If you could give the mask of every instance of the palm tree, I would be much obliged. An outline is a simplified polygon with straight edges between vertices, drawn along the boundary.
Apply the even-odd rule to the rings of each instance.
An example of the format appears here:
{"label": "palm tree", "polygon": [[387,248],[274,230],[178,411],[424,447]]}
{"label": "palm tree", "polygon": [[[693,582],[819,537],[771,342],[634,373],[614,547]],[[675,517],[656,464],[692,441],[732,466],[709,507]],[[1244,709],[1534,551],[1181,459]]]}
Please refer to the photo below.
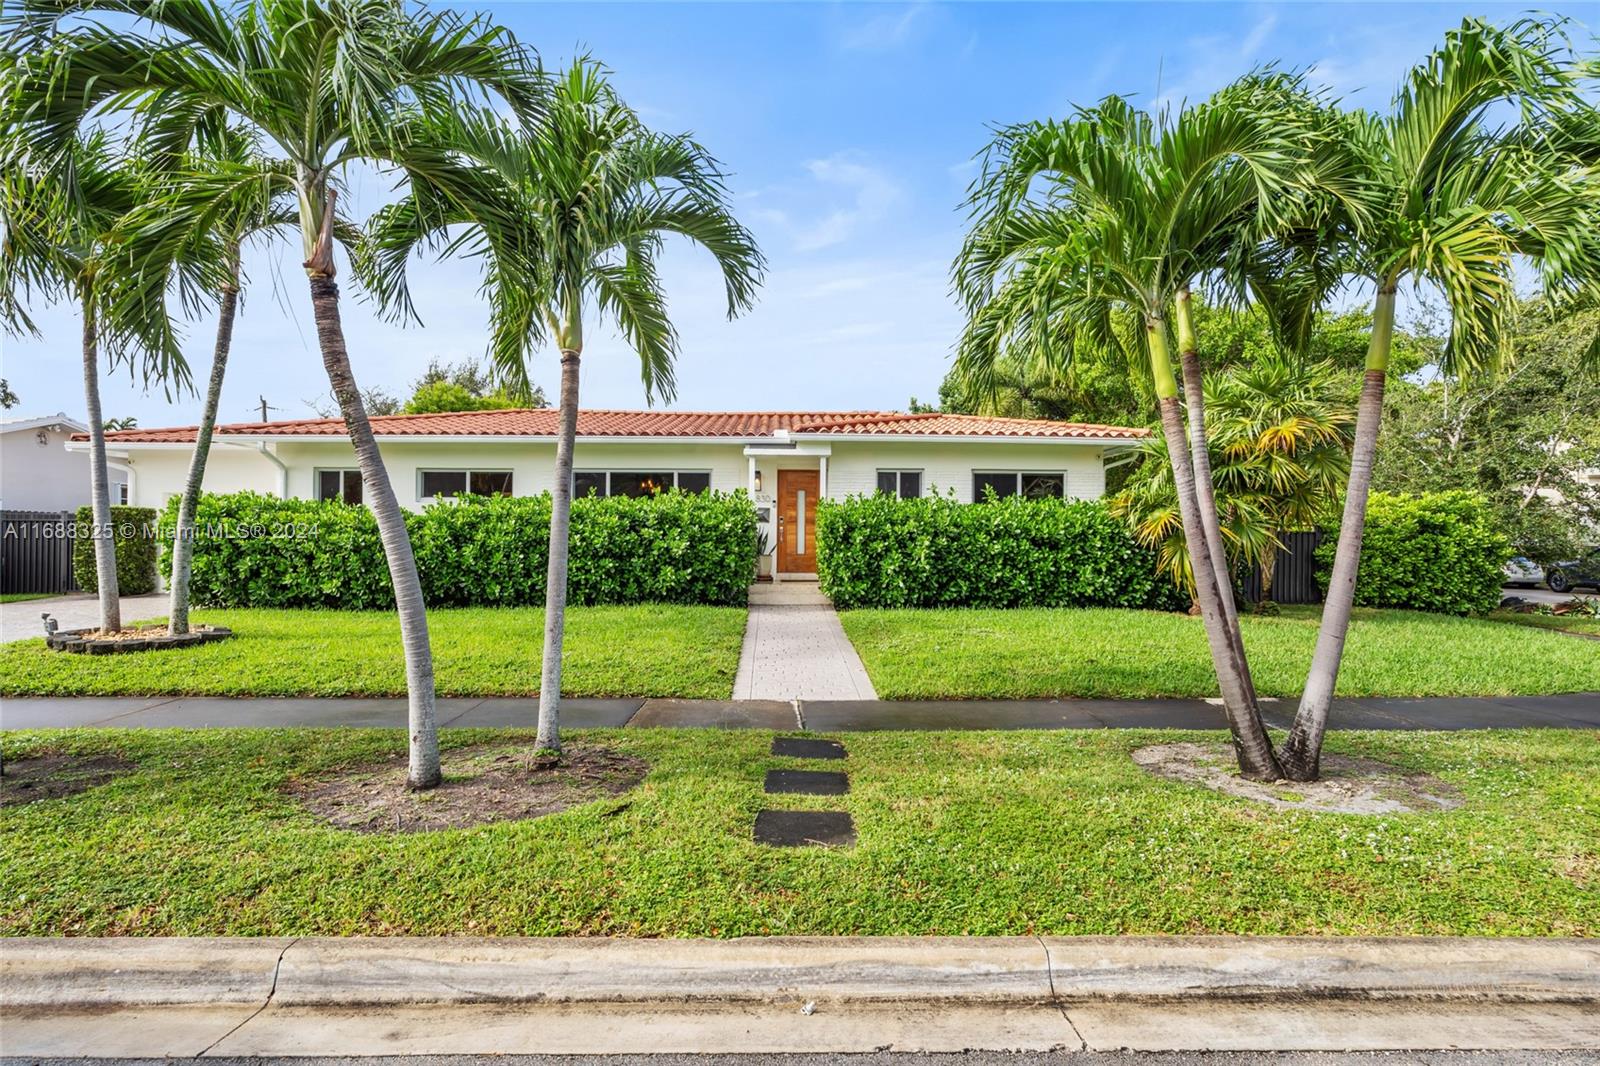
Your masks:
{"label": "palm tree", "polygon": [[38,333],[26,305],[34,296],[47,301],[72,299],[79,307],[82,325],[82,367],[90,441],[91,503],[101,630],[113,632],[122,628],[105,443],[107,424],[101,408],[99,359],[103,341],[114,365],[140,353],[145,379],[181,386],[189,375],[166,316],[168,287],[182,263],[147,261],[147,271],[137,284],[130,282],[120,224],[144,199],[150,178],[131,156],[119,156],[104,131],[73,138],[55,150],[43,151],[9,126],[0,137],[0,291],[0,319],[11,333]]}
{"label": "palm tree", "polygon": [[[1533,257],[1549,294],[1557,300],[1600,288],[1600,186],[1595,167],[1600,114],[1578,97],[1576,67],[1554,21],[1526,20],[1501,29],[1470,17],[1406,78],[1388,114],[1351,113],[1343,136],[1365,185],[1371,190],[1371,218],[1340,250],[1375,289],[1372,332],[1357,412],[1354,449],[1338,544],[1314,656],[1292,730],[1281,755],[1284,770],[1293,780],[1314,780],[1350,620],[1394,328],[1397,290],[1405,281],[1442,290],[1452,319],[1443,368],[1450,373],[1492,370],[1507,357],[1506,318],[1515,309],[1515,258]],[[1522,120],[1508,129],[1496,124],[1497,110],[1520,104]]]}
{"label": "palm tree", "polygon": [[[1230,572],[1245,562],[1260,568],[1264,599],[1270,600],[1272,570],[1287,533],[1315,525],[1323,518],[1327,502],[1341,493],[1348,471],[1353,411],[1337,394],[1338,379],[1329,366],[1278,354],[1205,378],[1205,408],[1220,527],[1226,546]],[[1137,540],[1156,551],[1159,566],[1193,594],[1193,579],[1182,535],[1164,441],[1156,437],[1142,447],[1145,460],[1111,506],[1129,520]]]}
{"label": "palm tree", "polygon": [[[261,169],[261,180],[293,193],[323,365],[348,430],[386,555],[400,620],[407,673],[411,787],[431,788],[440,780],[432,661],[424,601],[404,518],[386,473],[345,343],[336,276],[337,180],[349,165],[366,162],[396,168],[414,182],[447,157],[451,146],[421,138],[425,131],[451,128],[423,121],[428,115],[496,97],[524,116],[538,112],[544,93],[543,79],[526,51],[502,28],[446,10],[414,12],[398,0],[252,0],[230,9],[209,0],[22,0],[16,18],[19,91],[12,95],[14,120],[40,141],[58,140],[96,112],[134,107],[147,115],[169,114],[169,130],[187,113],[198,119],[219,110],[277,157]],[[111,26],[95,17],[101,13],[132,13],[140,20],[132,26]]]}
{"label": "palm tree", "polygon": [[[187,478],[180,500],[173,537],[169,597],[169,633],[188,633],[195,520],[223,385],[240,294],[242,247],[250,237],[275,226],[295,223],[285,185],[262,179],[271,162],[260,158],[254,138],[246,131],[228,127],[220,114],[199,123],[180,120],[180,132],[193,132],[195,149],[182,153],[164,169],[165,179],[124,222],[137,270],[142,258],[160,257],[166,249],[209,240],[220,245],[218,318],[212,363]],[[157,116],[146,136],[158,141],[171,139],[161,127],[165,116]]]}
{"label": "palm tree", "polygon": [[651,132],[611,90],[599,65],[582,58],[555,80],[544,117],[513,129],[488,113],[440,118],[453,128],[448,138],[467,165],[451,176],[440,169],[429,184],[414,183],[409,199],[378,212],[369,231],[371,288],[396,312],[410,311],[404,267],[413,249],[428,247],[483,256],[492,315],[491,356],[504,375],[524,389],[528,382],[527,362],[533,348],[548,339],[560,352],[559,425],[552,504],[537,747],[559,752],[559,713],[573,458],[579,403],[579,373],[588,311],[615,324],[638,356],[647,400],[673,397],[677,342],[658,271],[657,257],[667,237],[682,236],[708,250],[721,270],[730,318],[751,307],[765,266],[753,238],[732,216],[718,163],[690,138]]}
{"label": "palm tree", "polygon": [[1125,343],[1112,324],[1115,309],[1129,311],[1143,328],[1133,342],[1149,364],[1198,598],[1241,771],[1248,777],[1270,780],[1281,776],[1257,706],[1231,597],[1226,596],[1221,534],[1206,531],[1171,353],[1171,311],[1177,308],[1180,350],[1194,349],[1185,296],[1193,281],[1228,265],[1234,247],[1255,245],[1285,222],[1274,211],[1299,199],[1311,137],[1295,135],[1294,108],[1278,103],[1298,94],[1292,79],[1254,78],[1176,116],[1149,117],[1115,96],[1065,122],[1033,122],[1002,129],[991,145],[969,201],[975,221],[955,266],[956,285],[970,316],[956,357],[969,386],[992,392],[995,371],[1006,354],[1065,367],[1081,334],[1104,349]]}

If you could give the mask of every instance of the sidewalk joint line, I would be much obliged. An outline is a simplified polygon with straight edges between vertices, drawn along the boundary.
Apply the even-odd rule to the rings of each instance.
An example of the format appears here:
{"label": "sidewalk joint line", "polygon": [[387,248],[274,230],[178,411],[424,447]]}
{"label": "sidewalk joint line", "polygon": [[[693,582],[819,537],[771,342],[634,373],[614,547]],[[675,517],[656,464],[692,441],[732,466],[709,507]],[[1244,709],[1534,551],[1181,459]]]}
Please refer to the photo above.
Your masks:
{"label": "sidewalk joint line", "polygon": [[1088,1051],[1087,1043],[1069,1013],[1056,990],[1054,982],[1053,962],[1048,945],[1043,938],[1035,934],[1034,939],[1036,939],[1044,953],[1051,1001],[1068,1025],[1079,1045],[1078,1051]]}
{"label": "sidewalk joint line", "polygon": [[172,696],[164,698],[158,698],[155,702],[97,720],[88,725],[95,726],[116,721],[131,715],[140,714],[172,703],[184,698],[183,696]]}
{"label": "sidewalk joint line", "polygon": [[252,1021],[268,1008],[274,997],[283,959],[289,949],[299,942],[304,937],[296,936],[281,950],[275,962],[271,986],[264,1001],[249,1015],[193,1056],[195,1058],[206,1057],[219,1045]]}

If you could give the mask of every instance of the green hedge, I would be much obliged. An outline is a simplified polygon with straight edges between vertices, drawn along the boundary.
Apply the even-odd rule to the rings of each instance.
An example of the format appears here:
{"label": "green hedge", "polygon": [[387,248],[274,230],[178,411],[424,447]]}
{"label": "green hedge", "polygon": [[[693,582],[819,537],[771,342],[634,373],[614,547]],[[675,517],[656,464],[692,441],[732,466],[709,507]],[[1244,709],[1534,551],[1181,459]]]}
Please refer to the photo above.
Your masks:
{"label": "green hedge", "polygon": [[[1504,576],[1503,566],[1512,553],[1511,540],[1497,529],[1494,514],[1482,496],[1464,490],[1414,496],[1376,492],[1369,497],[1355,601],[1360,606],[1404,608],[1459,615],[1487,613],[1499,604]],[[1317,553],[1319,585],[1326,589],[1336,551],[1338,527],[1329,527]]]}
{"label": "green hedge", "polygon": [[[195,603],[216,606],[370,609],[392,607],[393,595],[375,521],[365,507],[244,494],[203,496],[199,507],[191,592]],[[662,603],[743,605],[755,563],[755,513],[745,495],[669,493],[649,498],[589,498],[573,501],[568,601],[578,604]],[[406,515],[426,600],[430,606],[540,605],[544,602],[551,500],[546,496],[499,498],[465,497]],[[175,500],[163,528],[175,523]],[[163,572],[170,574],[170,552],[162,558]]]}
{"label": "green hedge", "polygon": [[[111,507],[119,594],[127,596],[149,594],[157,589],[156,573],[158,538],[155,527],[156,511],[151,508],[118,505]],[[99,590],[95,556],[95,525],[91,506],[84,506],[77,509],[72,549],[73,575],[80,589],[89,594]]]}
{"label": "green hedge", "polygon": [[908,500],[876,495],[818,503],[817,553],[820,587],[840,608],[1098,606],[1180,609],[1187,605],[1172,582],[1157,575],[1153,554],[1137,545],[1101,502],[1009,499],[966,505],[949,498],[929,497]]}

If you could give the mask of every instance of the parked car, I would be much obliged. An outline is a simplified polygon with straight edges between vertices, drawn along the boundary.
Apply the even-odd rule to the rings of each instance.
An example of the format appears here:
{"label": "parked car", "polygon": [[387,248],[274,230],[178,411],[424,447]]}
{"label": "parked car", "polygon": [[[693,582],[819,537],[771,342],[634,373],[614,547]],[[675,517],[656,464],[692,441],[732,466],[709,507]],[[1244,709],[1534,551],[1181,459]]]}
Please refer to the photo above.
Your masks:
{"label": "parked car", "polygon": [[1515,556],[1505,563],[1503,585],[1508,587],[1533,588],[1544,582],[1546,577],[1544,569],[1525,556]]}
{"label": "parked car", "polygon": [[1592,546],[1578,559],[1556,562],[1546,570],[1546,581],[1550,590],[1561,593],[1584,586],[1600,589],[1600,546]]}

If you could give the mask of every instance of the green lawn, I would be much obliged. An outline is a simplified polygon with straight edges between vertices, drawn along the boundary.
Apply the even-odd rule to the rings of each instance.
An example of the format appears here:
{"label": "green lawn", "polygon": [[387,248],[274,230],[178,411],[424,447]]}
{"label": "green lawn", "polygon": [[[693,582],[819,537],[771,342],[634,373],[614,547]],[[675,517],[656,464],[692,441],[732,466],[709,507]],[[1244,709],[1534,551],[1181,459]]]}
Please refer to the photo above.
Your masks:
{"label": "green lawn", "polygon": [[[405,687],[398,623],[394,613],[281,610],[197,611],[193,620],[228,625],[237,633],[233,640],[181,650],[101,656],[49,652],[41,639],[0,646],[0,695],[190,695],[283,696],[403,695]],[[646,605],[622,607],[575,607],[568,610],[563,675],[564,694],[576,696],[632,695],[728,698],[737,668],[746,612],[739,608]],[[429,614],[438,693],[448,696],[529,695],[538,692],[543,613],[540,609],[437,609]]]}
{"label": "green lawn", "polygon": [[1558,616],[1553,615],[1527,614],[1509,611],[1495,611],[1489,616],[1495,621],[1537,628],[1600,636],[1600,618],[1573,614]]}
{"label": "green lawn", "polygon": [[6,604],[22,602],[33,600],[51,598],[58,594],[46,593],[6,593],[0,595],[0,604]]}
{"label": "green lawn", "polygon": [[[881,698],[950,698],[1215,696],[1218,688],[1200,620],[1184,615],[1112,609],[1023,610],[857,610],[840,616]],[[1524,626],[1403,611],[1358,610],[1350,632],[1337,691],[1347,696],[1504,695],[1600,690],[1600,644]],[[1300,691],[1316,640],[1316,609],[1286,607],[1278,618],[1246,618],[1241,622],[1257,689],[1262,695],[1293,696]]]}
{"label": "green lawn", "polygon": [[[653,768],[636,792],[542,819],[428,834],[368,836],[327,827],[280,790],[288,779],[403,750],[403,734],[389,730],[78,731],[7,734],[7,760],[46,750],[118,754],[136,762],[136,772],[78,795],[0,811],[0,933],[12,935],[531,935],[726,936],[780,934],[1267,934],[1600,936],[1600,745],[1590,732],[1338,733],[1327,746],[1435,773],[1458,788],[1465,804],[1452,812],[1398,816],[1340,816],[1276,808],[1145,775],[1128,757],[1142,743],[1220,735],[1121,731],[847,735],[852,793],[837,799],[763,796],[764,770],[799,763],[768,756],[770,732],[632,730],[576,734],[646,758]],[[860,839],[851,850],[769,850],[750,841],[755,811],[770,804],[848,809]],[[446,731],[444,745],[513,738],[532,744],[532,734]]]}

